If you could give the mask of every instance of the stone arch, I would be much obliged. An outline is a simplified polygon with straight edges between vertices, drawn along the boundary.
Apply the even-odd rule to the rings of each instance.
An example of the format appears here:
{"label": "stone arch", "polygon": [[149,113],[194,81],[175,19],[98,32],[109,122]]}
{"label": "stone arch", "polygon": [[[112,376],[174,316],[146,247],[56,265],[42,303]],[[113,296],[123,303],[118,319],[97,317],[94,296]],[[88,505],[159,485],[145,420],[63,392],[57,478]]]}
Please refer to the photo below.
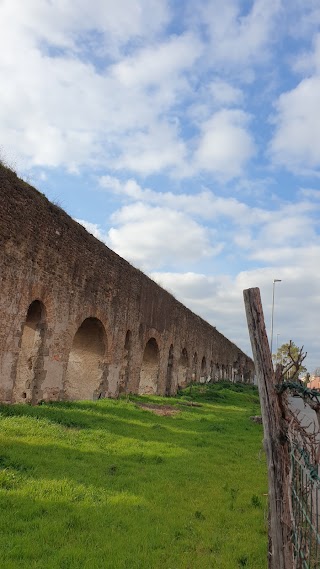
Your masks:
{"label": "stone arch", "polygon": [[212,359],[210,362],[210,382],[213,382],[214,380],[214,371],[215,373],[214,367],[214,363]]}
{"label": "stone arch", "polygon": [[179,361],[178,368],[178,385],[179,387],[183,387],[187,385],[188,381],[189,362],[188,355],[186,348],[183,348]]}
{"label": "stone arch", "polygon": [[195,382],[197,378],[197,374],[198,358],[197,352],[195,352],[193,356],[192,367],[192,381]]}
{"label": "stone arch", "polygon": [[251,379],[252,379],[251,374],[251,370],[246,367],[244,371],[243,378],[244,382],[246,383],[250,383]]}
{"label": "stone arch", "polygon": [[104,379],[106,368],[105,361],[105,357],[107,350],[107,338],[104,326],[100,320],[93,317],[89,317],[83,321],[74,336],[73,341],[69,355],[64,386],[66,398],[72,400],[96,399],[101,397],[101,385]]}
{"label": "stone arch", "polygon": [[238,370],[238,363],[236,360],[234,363],[233,361],[232,372],[232,381],[233,383],[237,382]]}
{"label": "stone arch", "polygon": [[45,377],[46,373],[44,369],[44,356],[45,338],[47,330],[46,311],[44,304],[38,298],[30,304],[27,312],[26,319],[23,326],[20,349],[17,365],[16,377],[13,394],[13,400],[17,402],[24,401],[36,403],[38,400],[40,386]]}
{"label": "stone arch", "polygon": [[119,389],[119,393],[126,393],[128,388],[130,372],[131,361],[132,353],[132,334],[131,330],[127,330],[124,345],[123,358],[122,367],[120,373]]}
{"label": "stone arch", "polygon": [[156,339],[152,337],[147,343],[144,350],[142,363],[140,373],[139,394],[157,394],[158,382],[160,355],[158,345]]}
{"label": "stone arch", "polygon": [[205,382],[206,381],[207,371],[206,359],[204,355],[201,362],[201,379],[200,377],[201,382]]}
{"label": "stone arch", "polygon": [[170,396],[172,393],[173,384],[172,386],[173,374],[174,354],[174,348],[172,343],[170,346],[168,357],[167,371],[166,382],[166,388],[165,392],[166,396]]}

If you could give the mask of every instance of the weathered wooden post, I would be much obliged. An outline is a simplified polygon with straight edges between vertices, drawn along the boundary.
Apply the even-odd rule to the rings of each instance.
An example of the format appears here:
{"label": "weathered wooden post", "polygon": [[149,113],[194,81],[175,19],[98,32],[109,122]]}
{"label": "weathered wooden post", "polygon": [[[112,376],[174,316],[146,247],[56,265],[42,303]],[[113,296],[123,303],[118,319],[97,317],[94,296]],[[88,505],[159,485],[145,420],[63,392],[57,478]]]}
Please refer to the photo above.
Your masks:
{"label": "weathered wooden post", "polygon": [[269,555],[269,569],[293,569],[294,565],[291,538],[292,527],[291,522],[289,496],[289,478],[288,474],[290,465],[287,439],[286,434],[286,424],[278,395],[275,388],[276,381],[265,325],[259,288],[244,289],[244,300],[250,337],[258,383],[264,432],[264,445],[267,459],[268,475],[269,515],[270,519],[269,536],[271,548]]}

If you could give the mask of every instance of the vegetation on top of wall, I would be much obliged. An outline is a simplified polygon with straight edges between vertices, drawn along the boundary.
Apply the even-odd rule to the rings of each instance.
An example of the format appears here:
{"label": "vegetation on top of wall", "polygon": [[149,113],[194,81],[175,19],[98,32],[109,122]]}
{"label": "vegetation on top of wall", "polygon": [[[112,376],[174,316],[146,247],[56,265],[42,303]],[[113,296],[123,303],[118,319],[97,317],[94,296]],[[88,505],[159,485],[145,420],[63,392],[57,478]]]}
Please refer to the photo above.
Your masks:
{"label": "vegetation on top of wall", "polygon": [[8,161],[2,156],[0,154],[0,168],[4,169],[8,173],[14,174],[16,177],[17,175],[15,168],[11,165],[9,165]]}

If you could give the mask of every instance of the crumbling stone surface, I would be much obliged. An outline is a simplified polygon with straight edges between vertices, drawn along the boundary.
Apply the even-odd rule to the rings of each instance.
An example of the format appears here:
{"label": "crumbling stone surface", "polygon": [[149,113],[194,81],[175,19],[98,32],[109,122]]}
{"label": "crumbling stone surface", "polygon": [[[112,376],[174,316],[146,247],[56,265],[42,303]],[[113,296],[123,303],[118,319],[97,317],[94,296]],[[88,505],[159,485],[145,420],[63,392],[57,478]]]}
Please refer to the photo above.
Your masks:
{"label": "crumbling stone surface", "polygon": [[253,378],[253,361],[213,327],[192,312],[150,279],[91,235],[60,208],[52,204],[38,191],[21,180],[7,168],[0,165],[0,400],[4,402],[32,402],[65,399],[94,399],[102,397],[115,397],[121,392],[171,394],[190,381],[226,379],[249,381]]}

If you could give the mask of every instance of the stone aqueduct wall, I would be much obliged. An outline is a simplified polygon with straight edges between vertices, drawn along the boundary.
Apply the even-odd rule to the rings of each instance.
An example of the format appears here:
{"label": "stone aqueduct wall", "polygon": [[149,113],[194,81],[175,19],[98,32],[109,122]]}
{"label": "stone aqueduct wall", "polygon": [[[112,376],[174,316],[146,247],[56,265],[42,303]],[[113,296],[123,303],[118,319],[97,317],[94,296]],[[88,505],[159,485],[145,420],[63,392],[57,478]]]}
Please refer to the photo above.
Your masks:
{"label": "stone aqueduct wall", "polygon": [[1,282],[0,305],[0,400],[8,402],[94,398],[116,396],[121,392],[174,394],[178,386],[202,378],[228,378],[249,381],[253,374],[253,361],[215,329],[180,303],[175,298],[96,239],[58,207],[49,202],[42,194],[19,179],[13,172],[0,165],[0,260]]}

